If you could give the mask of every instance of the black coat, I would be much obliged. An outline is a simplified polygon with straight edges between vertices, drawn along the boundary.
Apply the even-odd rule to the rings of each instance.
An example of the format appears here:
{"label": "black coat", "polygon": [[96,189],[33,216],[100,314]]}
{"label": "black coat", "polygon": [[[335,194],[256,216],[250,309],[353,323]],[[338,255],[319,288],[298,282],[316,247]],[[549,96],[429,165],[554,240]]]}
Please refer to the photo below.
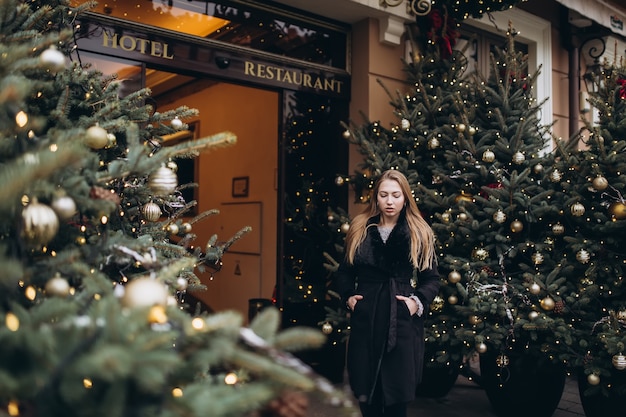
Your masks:
{"label": "black coat", "polygon": [[[352,295],[359,294],[364,298],[358,301],[350,317],[351,325],[347,356],[347,367],[351,389],[359,401],[371,401],[376,381],[381,385],[385,405],[412,401],[415,397],[416,386],[421,380],[424,357],[424,317],[428,312],[428,307],[438,292],[440,284],[439,274],[436,268],[421,271],[417,273],[417,283],[414,289],[411,283],[414,269],[410,261],[410,238],[408,224],[402,214],[387,240],[383,242],[376,226],[369,226],[366,238],[356,253],[353,265],[343,261],[337,271],[337,287],[344,302]],[[395,294],[404,296],[417,295],[424,307],[423,316],[411,315],[405,301],[395,299]],[[378,222],[378,218],[371,218],[369,224]]]}

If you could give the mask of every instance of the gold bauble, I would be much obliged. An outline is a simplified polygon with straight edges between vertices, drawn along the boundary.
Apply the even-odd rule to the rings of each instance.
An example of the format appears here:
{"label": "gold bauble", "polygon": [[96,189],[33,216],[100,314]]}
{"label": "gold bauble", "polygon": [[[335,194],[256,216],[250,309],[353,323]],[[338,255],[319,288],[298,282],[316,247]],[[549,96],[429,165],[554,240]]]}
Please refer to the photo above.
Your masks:
{"label": "gold bauble", "polygon": [[570,208],[571,214],[577,217],[583,216],[585,212],[585,208],[583,204],[579,202],[575,202]]}
{"label": "gold bauble", "polygon": [[524,162],[525,161],[525,157],[523,153],[521,152],[517,152],[513,155],[512,160],[513,162],[518,165]]}
{"label": "gold bauble", "polygon": [[536,311],[531,311],[530,313],[529,311],[528,318],[531,320],[535,320],[538,316],[539,318],[539,313]]}
{"label": "gold bauble", "polygon": [[145,277],[139,277],[126,284],[124,294],[121,299],[122,306],[130,308],[151,307],[156,305],[166,307],[169,293],[166,285],[156,279]]}
{"label": "gold bauble", "polygon": [[480,343],[479,343],[475,346],[475,350],[479,353],[483,354],[487,352],[488,348],[486,344],[482,342]]}
{"label": "gold bauble", "polygon": [[600,381],[600,376],[594,373],[592,373],[587,376],[587,381],[589,384],[594,386],[599,385]]}
{"label": "gold bauble", "polygon": [[473,255],[474,258],[480,261],[482,261],[486,260],[489,255],[489,253],[486,249],[482,248],[478,248],[474,250]]}
{"label": "gold bauble", "polygon": [[621,310],[616,313],[617,320],[626,320],[626,310]]}
{"label": "gold bauble", "polygon": [[449,223],[451,218],[451,213],[448,211],[445,212],[441,214],[441,218],[444,223]]}
{"label": "gold bauble", "polygon": [[345,234],[348,233],[348,232],[350,228],[350,224],[347,222],[346,222],[341,225],[341,232]]}
{"label": "gold bauble", "polygon": [[461,123],[459,124],[458,124],[456,129],[457,129],[458,132],[464,132],[466,128],[466,125],[462,123]]}
{"label": "gold bauble", "polygon": [[626,204],[623,202],[614,202],[609,205],[608,211],[611,215],[613,217],[618,220],[622,220],[626,219]]}
{"label": "gold bauble", "polygon": [[107,131],[98,125],[95,125],[88,128],[85,133],[84,142],[86,145],[93,149],[103,149],[108,145],[109,141],[108,135]]}
{"label": "gold bauble", "polygon": [[178,225],[174,223],[172,223],[168,225],[166,229],[168,233],[169,233],[172,235],[176,235],[179,233],[180,229]]}
{"label": "gold bauble", "polygon": [[494,161],[495,159],[495,154],[494,152],[490,150],[486,150],[483,154],[482,156],[482,160],[483,162],[490,163]]}
{"label": "gold bauble", "polygon": [[440,312],[443,308],[445,303],[442,297],[438,295],[434,298],[434,299],[430,306],[430,310],[433,312]]}
{"label": "gold bauble", "polygon": [[469,323],[473,325],[474,325],[478,324],[482,322],[482,320],[479,316],[475,315],[471,315],[468,319]]}
{"label": "gold bauble", "polygon": [[342,134],[343,138],[346,139],[350,138],[351,134],[352,133],[348,130],[345,130]]}
{"label": "gold bauble", "polygon": [[585,264],[589,262],[590,258],[590,254],[587,250],[583,249],[580,249],[576,254],[576,258],[580,263]]}
{"label": "gold bauble", "polygon": [[153,202],[147,202],[142,208],[142,214],[144,219],[150,222],[156,222],[162,216],[162,211],[159,205]]}
{"label": "gold bauble", "polygon": [[518,233],[522,231],[524,227],[522,222],[518,220],[514,220],[511,224],[510,226],[510,230],[515,233]]}
{"label": "gold bauble", "polygon": [[535,174],[539,174],[543,172],[544,168],[542,164],[538,163],[533,168],[533,170]]}
{"label": "gold bauble", "polygon": [[154,194],[160,196],[166,196],[172,194],[176,190],[178,183],[178,179],[176,173],[171,169],[165,166],[161,166],[149,176],[147,184]]}
{"label": "gold bauble", "polygon": [[436,138],[430,138],[428,142],[428,149],[432,150],[438,148],[440,145],[440,143],[438,139]]}
{"label": "gold bauble", "polygon": [[327,335],[332,333],[333,329],[332,323],[326,322],[322,324],[322,332]]}
{"label": "gold bauble", "polygon": [[152,324],[163,324],[167,323],[168,319],[166,312],[165,307],[161,305],[156,305],[151,307],[148,313],[148,322]]}
{"label": "gold bauble", "polygon": [[77,210],[76,205],[74,201],[71,197],[64,195],[56,196],[51,203],[51,206],[57,215],[59,219],[63,220],[67,220],[71,218],[75,214]]}
{"label": "gold bauble", "polygon": [[618,370],[622,370],[626,369],[626,356],[625,356],[621,353],[617,354],[612,357],[612,363],[614,367]]}
{"label": "gold bauble", "polygon": [[468,130],[468,132],[471,136],[475,135],[475,134],[477,130],[475,127],[471,126],[470,126]]}
{"label": "gold bauble", "polygon": [[555,183],[560,182],[562,178],[562,174],[558,169],[554,169],[550,174],[550,180]]}
{"label": "gold bauble", "polygon": [[507,217],[505,213],[501,210],[497,210],[493,215],[493,219],[496,223],[501,224],[505,222]]}
{"label": "gold bauble", "polygon": [[555,301],[550,297],[544,297],[540,302],[541,307],[545,310],[548,311],[550,311],[554,309],[555,307]]}
{"label": "gold bauble", "polygon": [[448,303],[451,305],[456,305],[458,302],[458,297],[455,295],[450,295],[448,298]]}
{"label": "gold bauble", "polygon": [[565,229],[563,225],[561,223],[557,223],[552,226],[552,231],[555,235],[559,235],[563,234]]}
{"label": "gold bauble", "polygon": [[505,367],[509,365],[510,361],[508,356],[503,354],[501,354],[496,358],[496,362],[499,367]]}
{"label": "gold bauble", "polygon": [[67,280],[58,273],[56,273],[54,277],[49,280],[45,285],[45,289],[46,293],[53,296],[64,297],[68,296],[70,293],[70,286]]}
{"label": "gold bauble", "polygon": [[186,234],[191,233],[192,229],[192,227],[191,223],[187,222],[183,222],[180,227],[182,232]]}
{"label": "gold bauble", "polygon": [[54,210],[47,205],[39,203],[37,199],[33,198],[30,204],[25,207],[22,212],[22,217],[23,225],[22,236],[30,243],[37,245],[45,245],[54,238],[59,228],[59,220]]}
{"label": "gold bauble", "polygon": [[608,180],[604,177],[600,175],[597,176],[597,177],[592,180],[592,187],[597,190],[600,191],[605,190],[608,186]]}
{"label": "gold bauble", "polygon": [[461,274],[457,271],[451,271],[448,275],[448,281],[453,284],[455,284],[461,281]]}
{"label": "gold bauble", "polygon": [[541,288],[539,284],[535,282],[533,282],[529,288],[529,290],[533,295],[537,295],[541,292]]}
{"label": "gold bauble", "polygon": [[532,254],[531,257],[532,260],[535,265],[539,265],[543,263],[544,259],[544,255],[543,254],[539,252],[536,252]]}
{"label": "gold bauble", "polygon": [[459,213],[459,214],[457,218],[461,221],[465,221],[469,218],[468,217],[467,213],[463,212]]}

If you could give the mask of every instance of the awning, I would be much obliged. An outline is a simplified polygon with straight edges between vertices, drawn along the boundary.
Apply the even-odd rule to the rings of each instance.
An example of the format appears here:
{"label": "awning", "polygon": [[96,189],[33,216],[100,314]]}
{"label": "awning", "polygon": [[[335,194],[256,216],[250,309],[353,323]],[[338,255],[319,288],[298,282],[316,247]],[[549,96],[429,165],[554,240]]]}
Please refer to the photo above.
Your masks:
{"label": "awning", "polygon": [[609,29],[613,32],[626,38],[626,9],[620,8],[609,1],[605,0],[556,0],[557,2],[578,13],[583,17],[590,19],[603,26]]}

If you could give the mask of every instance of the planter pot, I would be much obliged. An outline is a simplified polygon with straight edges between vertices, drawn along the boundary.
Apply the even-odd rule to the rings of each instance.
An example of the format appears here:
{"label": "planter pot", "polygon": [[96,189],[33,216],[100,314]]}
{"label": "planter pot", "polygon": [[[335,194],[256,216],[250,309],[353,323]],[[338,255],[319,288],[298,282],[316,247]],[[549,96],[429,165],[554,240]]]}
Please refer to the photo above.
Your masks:
{"label": "planter pot", "polygon": [[566,370],[564,366],[553,363],[546,358],[539,358],[518,352],[508,353],[509,363],[507,367],[501,369],[496,360],[498,353],[494,352],[481,355],[480,360],[481,383],[496,414],[501,417],[551,417],[558,406],[564,389],[566,378]]}
{"label": "planter pot", "polygon": [[448,366],[438,364],[432,364],[426,363],[423,370],[423,375],[422,382],[417,386],[416,393],[417,397],[438,398],[445,397],[455,384],[459,374],[459,367],[456,363]]}
{"label": "planter pot", "polygon": [[[621,396],[616,393],[606,396],[601,390],[599,386],[592,387],[587,381],[587,376],[581,371],[578,375],[578,387],[582,406],[586,417],[601,417],[618,416],[623,415],[626,409],[626,395]],[[626,374],[622,374],[615,371],[611,381],[614,387],[626,384]]]}

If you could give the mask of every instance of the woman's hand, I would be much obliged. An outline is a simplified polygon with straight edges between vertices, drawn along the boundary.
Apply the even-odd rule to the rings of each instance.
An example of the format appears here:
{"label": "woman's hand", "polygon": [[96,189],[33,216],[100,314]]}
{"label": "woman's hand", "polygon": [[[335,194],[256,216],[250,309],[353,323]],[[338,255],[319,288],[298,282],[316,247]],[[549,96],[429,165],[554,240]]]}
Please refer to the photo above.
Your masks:
{"label": "woman's hand", "polygon": [[413,298],[400,295],[396,295],[396,298],[405,302],[409,311],[411,315],[415,315],[416,314],[421,315],[420,310],[423,310],[423,307],[420,301],[415,297],[413,297]]}
{"label": "woman's hand", "polygon": [[348,307],[353,312],[356,305],[359,300],[363,299],[363,296],[361,295],[353,295],[348,298],[346,303]]}

